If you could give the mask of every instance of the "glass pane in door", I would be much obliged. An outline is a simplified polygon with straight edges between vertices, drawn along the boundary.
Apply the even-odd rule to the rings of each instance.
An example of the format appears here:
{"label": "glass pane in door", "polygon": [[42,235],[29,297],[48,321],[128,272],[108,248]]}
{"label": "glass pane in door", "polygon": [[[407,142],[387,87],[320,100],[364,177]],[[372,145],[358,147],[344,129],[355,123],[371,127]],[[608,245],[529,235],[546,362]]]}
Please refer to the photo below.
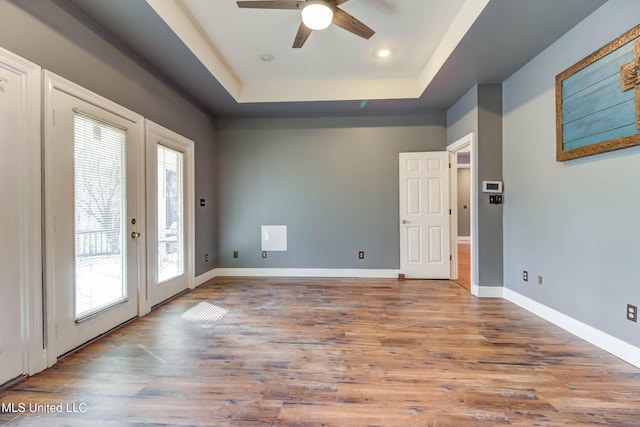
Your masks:
{"label": "glass pane in door", "polygon": [[80,319],[127,299],[126,272],[126,153],[126,130],[79,113],[74,114],[74,152],[75,248],[75,307],[76,319]]}
{"label": "glass pane in door", "polygon": [[158,162],[157,168],[158,172],[158,204],[158,284],[184,274],[184,252],[183,195],[183,153],[158,144],[157,156]]}

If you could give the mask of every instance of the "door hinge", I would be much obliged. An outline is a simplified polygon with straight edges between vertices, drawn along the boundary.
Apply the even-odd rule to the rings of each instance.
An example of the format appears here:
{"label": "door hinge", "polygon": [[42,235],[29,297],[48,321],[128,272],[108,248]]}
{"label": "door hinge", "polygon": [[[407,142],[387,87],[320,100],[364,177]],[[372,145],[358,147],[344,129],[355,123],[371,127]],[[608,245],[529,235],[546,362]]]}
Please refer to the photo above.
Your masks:
{"label": "door hinge", "polygon": [[450,255],[450,261],[452,261],[452,255]]}
{"label": "door hinge", "polygon": [[450,208],[449,210],[449,214],[451,215],[452,214],[452,210]]}
{"label": "door hinge", "polygon": [[451,169],[451,165],[452,166],[450,162],[449,164],[449,169]]}

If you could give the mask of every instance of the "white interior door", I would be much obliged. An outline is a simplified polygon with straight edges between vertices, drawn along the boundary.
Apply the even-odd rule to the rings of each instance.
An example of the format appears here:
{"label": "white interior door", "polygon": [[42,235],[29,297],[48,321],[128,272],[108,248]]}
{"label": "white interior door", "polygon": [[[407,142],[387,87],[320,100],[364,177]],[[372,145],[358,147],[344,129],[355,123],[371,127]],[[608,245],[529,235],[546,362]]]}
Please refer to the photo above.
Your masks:
{"label": "white interior door", "polygon": [[449,190],[449,165],[447,152],[425,152],[423,153],[400,153],[399,158],[400,243],[401,271],[408,278],[450,279],[450,225]]}
{"label": "white interior door", "polygon": [[194,286],[194,175],[193,142],[178,134],[147,120],[146,124],[147,174],[147,231],[148,299],[150,308],[183,291]]}
{"label": "white interior door", "polygon": [[0,301],[0,385],[23,374],[22,311],[20,269],[20,251],[16,251],[16,245],[20,245],[20,211],[13,202],[20,199],[19,188],[16,184],[21,174],[20,167],[20,153],[21,145],[24,141],[24,132],[20,125],[22,119],[18,106],[21,100],[21,78],[12,73],[10,78],[4,66],[0,63],[0,76],[5,76],[0,83],[0,127],[2,136],[0,140],[0,176],[2,180],[0,186],[0,219],[0,233],[3,237],[3,243],[0,247],[0,282],[2,297]]}
{"label": "white interior door", "polygon": [[36,335],[29,334],[34,318],[27,316],[32,294],[40,280],[30,268],[32,264],[38,264],[39,251],[34,251],[33,239],[38,237],[39,226],[36,218],[34,226],[32,211],[39,206],[30,204],[37,193],[29,184],[38,179],[36,171],[32,170],[31,160],[32,150],[39,147],[39,140],[34,141],[31,132],[39,130],[39,99],[33,97],[39,95],[40,68],[0,48],[0,234],[2,241],[0,248],[0,385],[28,373],[27,358],[30,339],[37,343]]}
{"label": "white interior door", "polygon": [[140,157],[142,153],[141,118],[60,78],[47,74],[48,82],[45,128],[45,169],[47,273],[54,327],[51,331],[56,356],[62,355],[130,319],[138,315],[138,290],[144,258],[139,257],[144,245],[139,234],[144,224],[144,214],[140,207]]}

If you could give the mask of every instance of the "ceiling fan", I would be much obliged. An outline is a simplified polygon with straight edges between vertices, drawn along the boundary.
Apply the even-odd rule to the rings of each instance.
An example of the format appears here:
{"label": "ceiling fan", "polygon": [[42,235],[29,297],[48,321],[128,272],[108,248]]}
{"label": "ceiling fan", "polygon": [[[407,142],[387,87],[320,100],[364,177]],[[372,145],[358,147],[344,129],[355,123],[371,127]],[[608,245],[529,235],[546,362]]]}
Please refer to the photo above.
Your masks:
{"label": "ceiling fan", "polygon": [[261,1],[236,1],[239,8],[299,10],[301,12],[302,20],[297,33],[292,48],[301,48],[304,44],[313,30],[322,30],[333,24],[365,39],[371,38],[375,33],[373,30],[351,15],[338,7],[340,5],[347,2],[347,0],[276,0],[270,1],[265,0]]}

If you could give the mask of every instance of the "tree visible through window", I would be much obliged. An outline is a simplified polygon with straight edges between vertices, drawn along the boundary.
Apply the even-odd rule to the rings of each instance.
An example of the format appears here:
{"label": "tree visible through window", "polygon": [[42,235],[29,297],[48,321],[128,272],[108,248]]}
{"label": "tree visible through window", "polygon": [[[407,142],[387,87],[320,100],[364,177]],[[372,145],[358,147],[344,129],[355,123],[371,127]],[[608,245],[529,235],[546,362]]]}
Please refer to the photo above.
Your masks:
{"label": "tree visible through window", "polygon": [[95,312],[126,297],[126,241],[124,236],[126,216],[126,132],[122,129],[77,112],[74,117],[75,244],[76,318]]}

